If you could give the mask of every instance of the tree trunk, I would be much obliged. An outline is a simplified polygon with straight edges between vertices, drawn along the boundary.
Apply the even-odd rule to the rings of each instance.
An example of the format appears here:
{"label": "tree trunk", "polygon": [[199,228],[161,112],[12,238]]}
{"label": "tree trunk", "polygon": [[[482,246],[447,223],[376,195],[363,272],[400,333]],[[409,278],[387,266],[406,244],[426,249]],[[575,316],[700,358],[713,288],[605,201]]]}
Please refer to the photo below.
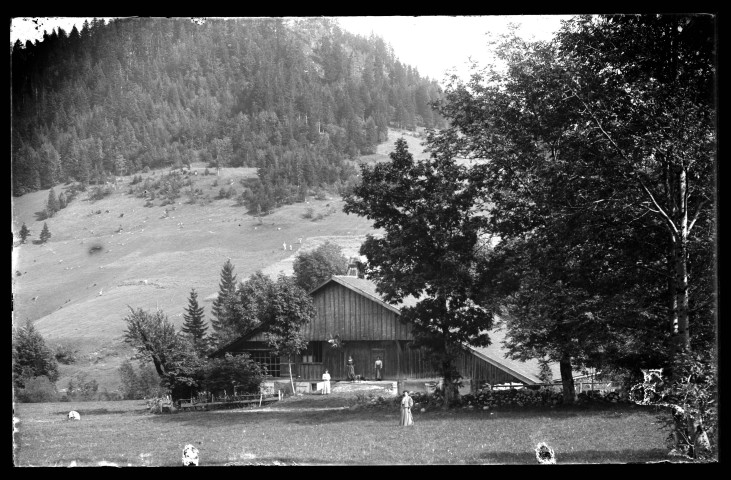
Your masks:
{"label": "tree trunk", "polygon": [[290,381],[292,389],[293,395],[294,396],[296,396],[296,393],[293,381],[292,366],[291,360],[291,356],[288,356],[288,364]]}
{"label": "tree trunk", "polygon": [[451,363],[448,359],[442,362],[443,387],[444,401],[442,406],[443,410],[448,410],[451,403],[452,392],[451,383],[452,385],[451,372]]}
{"label": "tree trunk", "polygon": [[562,382],[563,390],[564,403],[573,404],[576,395],[573,377],[573,371],[571,363],[571,357],[568,355],[564,355],[561,359],[559,363]]}
{"label": "tree trunk", "polygon": [[689,324],[688,309],[689,305],[688,284],[687,259],[687,226],[682,224],[679,230],[678,240],[675,244],[675,275],[676,297],[675,303],[677,306],[677,326],[678,344],[682,350],[690,350]]}
{"label": "tree trunk", "polygon": [[451,359],[449,355],[449,332],[446,327],[442,329],[444,342],[443,347],[444,351],[443,352],[442,370],[443,382],[443,393],[444,395],[443,410],[448,410],[451,403],[452,392],[451,363]]}

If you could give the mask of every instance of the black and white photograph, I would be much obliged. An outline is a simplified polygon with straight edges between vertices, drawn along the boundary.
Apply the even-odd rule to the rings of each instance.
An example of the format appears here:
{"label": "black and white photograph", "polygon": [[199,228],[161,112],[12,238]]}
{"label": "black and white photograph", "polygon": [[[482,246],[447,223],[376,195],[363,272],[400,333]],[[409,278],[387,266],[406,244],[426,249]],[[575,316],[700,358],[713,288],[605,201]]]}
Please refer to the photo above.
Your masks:
{"label": "black and white photograph", "polygon": [[671,13],[191,17],[9,17],[12,273],[12,465],[18,467],[334,466],[685,464],[719,463],[718,13]]}

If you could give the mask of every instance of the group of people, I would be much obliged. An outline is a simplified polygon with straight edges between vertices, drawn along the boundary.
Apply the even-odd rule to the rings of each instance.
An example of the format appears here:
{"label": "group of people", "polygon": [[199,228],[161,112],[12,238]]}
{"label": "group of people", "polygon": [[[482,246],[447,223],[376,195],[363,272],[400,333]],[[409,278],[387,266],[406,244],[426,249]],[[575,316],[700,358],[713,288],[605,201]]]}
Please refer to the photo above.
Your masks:
{"label": "group of people", "polygon": [[[347,378],[352,382],[356,380],[355,369],[355,364],[351,355],[346,362],[347,372]],[[382,380],[383,362],[380,356],[378,356],[375,362],[375,380],[379,381]]]}
{"label": "group of people", "polygon": [[[411,410],[414,404],[413,400],[410,396],[408,391],[404,391],[401,403],[401,413],[399,425],[402,426],[410,426],[414,424]],[[322,394],[327,395],[331,393],[331,376],[326,368],[322,376],[323,384]],[[347,371],[347,376],[350,381],[355,381],[355,364],[351,355],[346,363]],[[375,362],[376,380],[381,380],[382,376],[383,362],[380,355]]]}

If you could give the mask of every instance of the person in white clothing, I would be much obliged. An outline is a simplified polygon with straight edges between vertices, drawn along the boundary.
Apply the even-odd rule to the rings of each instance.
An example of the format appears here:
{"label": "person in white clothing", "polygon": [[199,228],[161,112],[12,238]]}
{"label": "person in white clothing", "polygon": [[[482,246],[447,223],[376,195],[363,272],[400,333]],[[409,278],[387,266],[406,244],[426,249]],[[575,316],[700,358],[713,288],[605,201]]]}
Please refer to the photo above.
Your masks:
{"label": "person in white clothing", "polygon": [[324,383],[322,394],[330,394],[330,381],[331,377],[327,369],[326,369],[322,376],[322,381],[323,379]]}

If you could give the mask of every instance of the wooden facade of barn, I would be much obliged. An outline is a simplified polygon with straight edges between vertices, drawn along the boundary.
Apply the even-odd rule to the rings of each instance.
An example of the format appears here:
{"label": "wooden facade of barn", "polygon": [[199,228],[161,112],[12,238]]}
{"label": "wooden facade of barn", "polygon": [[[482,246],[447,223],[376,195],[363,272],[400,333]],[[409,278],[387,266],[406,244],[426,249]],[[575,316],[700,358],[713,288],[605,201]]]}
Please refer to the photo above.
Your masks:
{"label": "wooden facade of barn", "polygon": [[[399,308],[383,301],[377,293],[373,282],[353,276],[334,276],[311,292],[316,312],[314,320],[304,327],[304,334],[309,343],[307,350],[292,361],[293,376],[301,381],[320,380],[326,368],[334,380],[345,380],[347,376],[346,362],[351,355],[355,365],[355,374],[366,380],[375,379],[375,362],[379,356],[383,362],[382,378],[386,380],[435,379],[440,375],[432,366],[426,349],[409,347],[413,338],[410,325],[401,320]],[[471,379],[473,386],[485,383],[495,384],[511,382],[530,384],[538,383],[537,377],[516,366],[516,362],[503,361],[488,350],[469,349],[458,361],[457,367],[464,378]],[[273,356],[268,348],[265,335],[266,325],[262,325],[246,335],[213,353],[213,357],[248,352],[253,359],[267,366],[271,377],[288,377],[288,359]],[[341,347],[334,347],[339,340]],[[414,302],[406,300],[406,306]]]}

